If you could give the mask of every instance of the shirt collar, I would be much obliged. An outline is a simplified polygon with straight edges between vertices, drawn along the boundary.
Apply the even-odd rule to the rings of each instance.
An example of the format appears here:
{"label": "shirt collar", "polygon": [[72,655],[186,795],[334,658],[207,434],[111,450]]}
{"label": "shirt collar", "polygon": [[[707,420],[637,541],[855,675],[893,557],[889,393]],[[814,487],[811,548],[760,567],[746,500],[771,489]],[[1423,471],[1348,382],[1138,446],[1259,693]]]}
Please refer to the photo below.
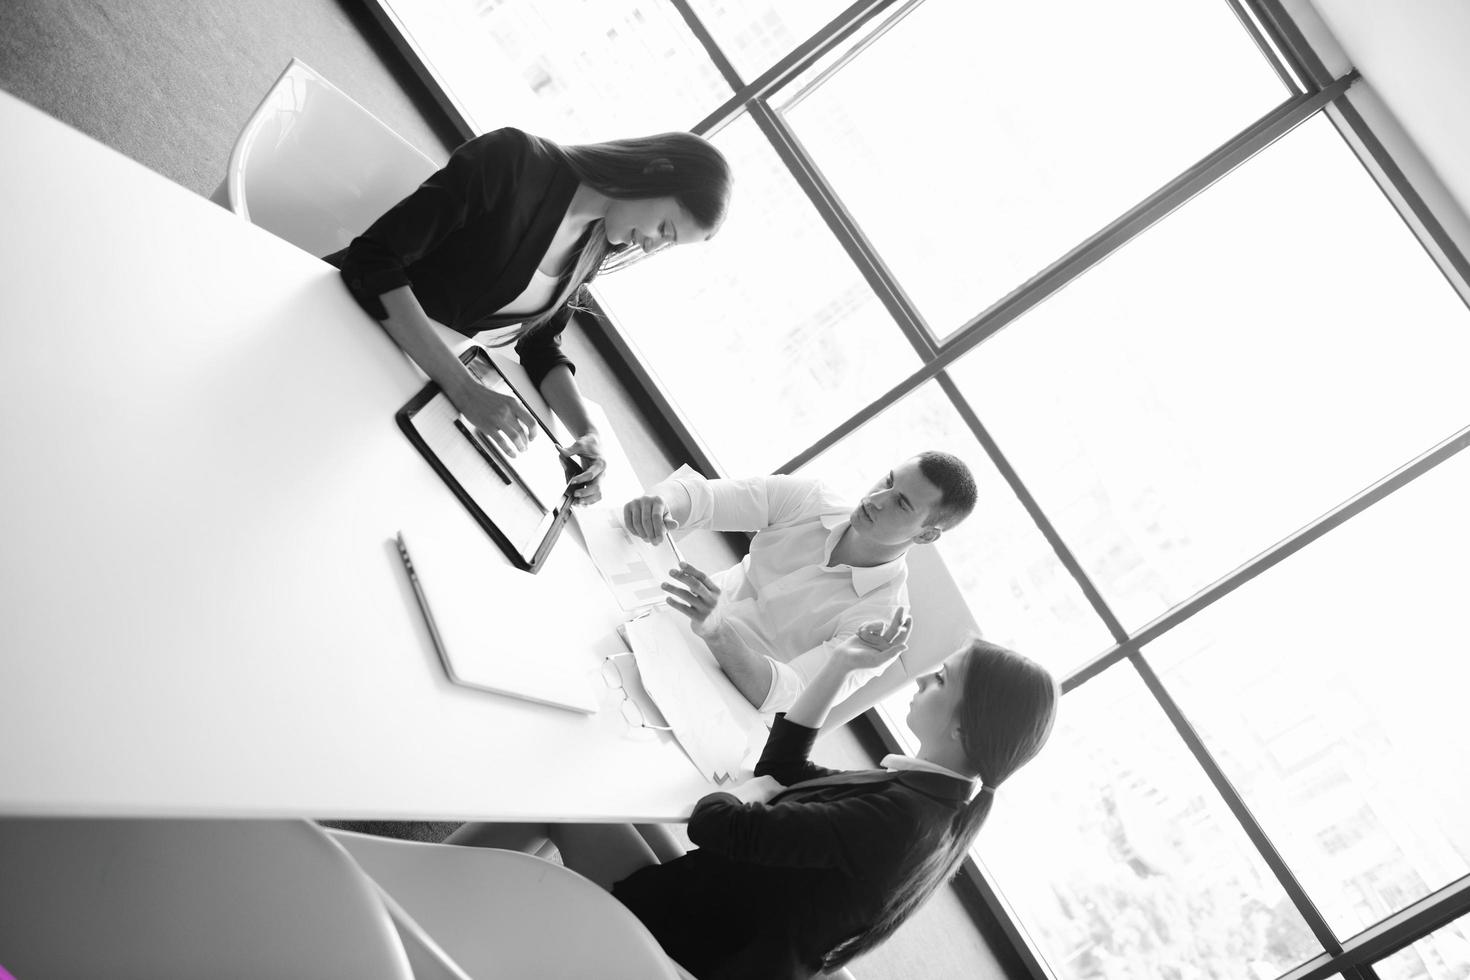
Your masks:
{"label": "shirt collar", "polygon": [[[895,579],[906,570],[905,556],[901,555],[891,561],[872,567],[840,566],[850,570],[854,591],[860,596],[864,596]],[[821,525],[829,531],[823,549],[823,566],[831,562],[834,549],[850,523],[850,513],[827,514],[820,517]]]}
{"label": "shirt collar", "polygon": [[967,800],[972,794],[977,783],[975,778],[963,775],[940,765],[901,754],[890,754],[881,759],[880,766],[885,770],[896,773],[900,781],[932,795],[958,800]]}
{"label": "shirt collar", "polygon": [[968,782],[974,782],[974,777],[964,775],[941,765],[906,755],[894,753],[884,756],[879,765],[886,770],[895,772],[910,771],[919,771],[937,773]]}

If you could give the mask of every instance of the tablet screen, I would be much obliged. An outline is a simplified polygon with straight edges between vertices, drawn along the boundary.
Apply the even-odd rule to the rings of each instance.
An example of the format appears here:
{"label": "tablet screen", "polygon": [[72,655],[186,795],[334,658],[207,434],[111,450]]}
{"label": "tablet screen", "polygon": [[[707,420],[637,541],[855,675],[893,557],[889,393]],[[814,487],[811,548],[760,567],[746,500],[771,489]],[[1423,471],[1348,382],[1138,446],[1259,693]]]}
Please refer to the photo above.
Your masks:
{"label": "tablet screen", "polygon": [[[430,384],[397,413],[397,424],[454,493],[517,567],[534,572],[546,558],[569,514],[568,480],[581,470],[577,462],[562,455],[555,435],[522,395],[516,383],[508,381],[492,358],[481,348],[471,347],[459,356],[476,379],[499,393],[515,397],[528,409],[536,427],[526,449],[511,454],[469,423],[437,385]],[[532,392],[531,404],[540,404]]]}

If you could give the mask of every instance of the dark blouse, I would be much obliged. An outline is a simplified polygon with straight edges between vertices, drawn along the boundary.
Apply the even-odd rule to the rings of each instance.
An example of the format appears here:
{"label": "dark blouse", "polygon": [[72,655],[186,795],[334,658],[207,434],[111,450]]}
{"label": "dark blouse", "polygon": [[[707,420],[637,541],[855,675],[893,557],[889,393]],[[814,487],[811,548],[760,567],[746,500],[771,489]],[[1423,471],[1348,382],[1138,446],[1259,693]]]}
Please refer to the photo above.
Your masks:
{"label": "dark blouse", "polygon": [[613,894],[636,913],[674,959],[702,980],[742,977],[781,978],[808,977],[820,970],[822,957],[843,941],[874,924],[887,898],[968,799],[972,785],[962,780],[926,771],[842,773],[815,765],[807,759],[817,731],[789,722],[779,713],[756,771],[791,787],[765,804],[743,803],[729,793],[712,793],[698,802],[688,825],[689,836],[698,848],[669,863],[646,867],[615,885]]}
{"label": "dark blouse", "polygon": [[[496,315],[497,311],[522,293],[560,225],[580,181],[547,141],[512,128],[505,128],[474,138],[456,149],[444,167],[388,211],[343,250],[324,258],[338,267],[350,291],[366,312],[380,320],[387,318],[380,296],[407,283],[429,317],[467,336],[530,319],[534,314]],[[550,320],[516,343],[517,354],[536,385],[559,363],[575,369],[561,349],[561,335],[573,312],[569,302]]]}

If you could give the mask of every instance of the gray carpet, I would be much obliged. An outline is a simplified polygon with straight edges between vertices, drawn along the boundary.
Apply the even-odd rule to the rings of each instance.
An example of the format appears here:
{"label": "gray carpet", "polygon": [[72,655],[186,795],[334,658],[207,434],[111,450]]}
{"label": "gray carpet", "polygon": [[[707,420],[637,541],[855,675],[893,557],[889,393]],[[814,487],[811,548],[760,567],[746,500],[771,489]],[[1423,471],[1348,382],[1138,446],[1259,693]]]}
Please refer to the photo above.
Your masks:
{"label": "gray carpet", "polygon": [[459,827],[459,823],[416,821],[360,821],[318,820],[322,826],[361,833],[429,843],[438,843]]}
{"label": "gray carpet", "polygon": [[206,196],[219,184],[239,129],[292,57],[299,57],[433,158],[443,157],[460,140],[374,22],[363,0],[3,0],[0,4],[0,87],[184,186]]}

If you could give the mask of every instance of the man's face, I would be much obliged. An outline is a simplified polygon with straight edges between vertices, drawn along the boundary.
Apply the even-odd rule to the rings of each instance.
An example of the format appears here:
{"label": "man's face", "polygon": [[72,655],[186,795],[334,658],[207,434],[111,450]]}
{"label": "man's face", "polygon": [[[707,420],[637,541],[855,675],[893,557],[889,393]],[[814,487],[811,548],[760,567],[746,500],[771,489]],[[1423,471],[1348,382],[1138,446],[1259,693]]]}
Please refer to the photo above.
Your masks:
{"label": "man's face", "polygon": [[917,459],[909,459],[884,475],[863,497],[851,515],[851,526],[854,532],[877,543],[888,545],[896,545],[912,541],[923,534],[927,537],[933,522],[933,515],[942,498],[942,492],[923,475]]}

